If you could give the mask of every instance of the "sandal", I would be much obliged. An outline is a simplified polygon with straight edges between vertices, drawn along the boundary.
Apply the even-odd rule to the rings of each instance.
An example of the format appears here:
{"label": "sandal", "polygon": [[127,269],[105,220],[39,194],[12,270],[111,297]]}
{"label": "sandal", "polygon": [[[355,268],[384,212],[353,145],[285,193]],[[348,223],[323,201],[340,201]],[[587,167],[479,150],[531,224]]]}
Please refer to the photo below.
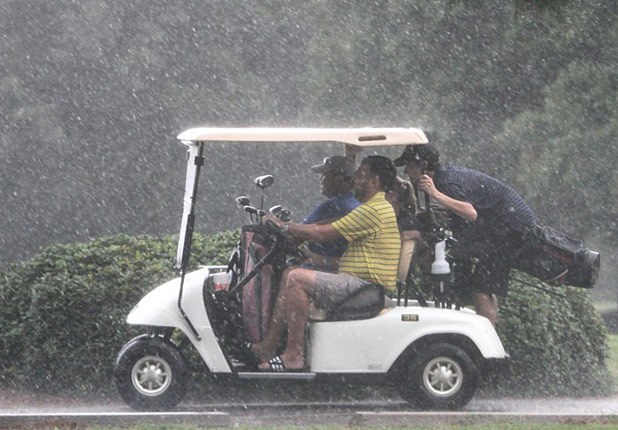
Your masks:
{"label": "sandal", "polygon": [[269,372],[273,372],[277,373],[286,372],[287,370],[283,361],[280,356],[277,355],[266,362],[269,366],[267,369],[260,368],[261,371]]}
{"label": "sandal", "polygon": [[266,368],[260,368],[259,370],[263,372],[283,373],[286,372],[296,373],[301,372],[305,372],[306,370],[305,368],[293,369],[288,369],[285,365],[281,357],[277,355],[266,362],[265,362],[270,367]]}

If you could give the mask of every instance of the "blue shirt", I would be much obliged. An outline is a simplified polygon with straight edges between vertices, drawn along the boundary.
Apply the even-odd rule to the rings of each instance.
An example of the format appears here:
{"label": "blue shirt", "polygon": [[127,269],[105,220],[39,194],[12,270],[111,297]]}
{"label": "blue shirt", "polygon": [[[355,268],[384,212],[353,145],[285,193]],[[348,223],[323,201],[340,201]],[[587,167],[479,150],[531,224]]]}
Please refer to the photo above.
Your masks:
{"label": "blue shirt", "polygon": [[[472,204],[478,215],[476,223],[492,231],[508,228],[515,230],[520,230],[525,226],[531,226],[536,224],[536,218],[535,214],[518,193],[506,184],[488,175],[478,171],[458,166],[450,165],[436,169],[433,179],[434,184],[439,191],[454,199]],[[453,228],[454,232],[460,231],[468,224],[462,218],[455,216]]]}
{"label": "blue shirt", "polygon": [[[338,219],[346,215],[361,203],[354,197],[351,191],[347,193],[333,197],[321,203],[314,208],[306,218],[301,221],[301,224],[311,224],[318,223],[325,220],[333,220]],[[344,239],[337,239],[339,240],[318,243],[312,242],[308,245],[309,250],[318,254],[333,257],[340,257],[345,252],[348,242]]]}

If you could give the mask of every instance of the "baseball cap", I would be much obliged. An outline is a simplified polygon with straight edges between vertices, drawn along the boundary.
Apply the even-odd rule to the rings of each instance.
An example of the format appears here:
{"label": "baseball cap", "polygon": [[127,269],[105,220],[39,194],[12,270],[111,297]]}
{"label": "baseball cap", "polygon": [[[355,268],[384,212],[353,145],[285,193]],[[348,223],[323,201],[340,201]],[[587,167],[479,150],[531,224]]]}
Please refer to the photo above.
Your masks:
{"label": "baseball cap", "polygon": [[332,156],[324,158],[322,164],[315,165],[311,167],[312,171],[316,173],[321,173],[332,172],[336,174],[352,178],[356,170],[356,165],[354,160],[348,157],[342,156]]}
{"label": "baseball cap", "polygon": [[419,161],[423,160],[428,162],[430,165],[434,165],[439,162],[440,158],[439,152],[435,145],[428,143],[424,144],[406,146],[401,156],[393,160],[393,163],[398,167],[407,165],[410,161],[415,160]]}

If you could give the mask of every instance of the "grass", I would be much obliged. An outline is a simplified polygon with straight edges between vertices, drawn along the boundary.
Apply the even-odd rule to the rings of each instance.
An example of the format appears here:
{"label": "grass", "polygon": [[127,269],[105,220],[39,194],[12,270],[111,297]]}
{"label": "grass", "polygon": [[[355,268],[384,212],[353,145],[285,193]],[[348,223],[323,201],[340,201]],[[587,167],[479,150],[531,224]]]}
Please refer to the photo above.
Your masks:
{"label": "grass", "polygon": [[[498,428],[502,430],[573,430],[585,428],[587,430],[603,430],[618,429],[618,423],[585,423],[551,424],[511,423],[506,422],[497,424],[461,425],[418,425],[403,427],[376,427],[382,430],[398,429],[433,430],[494,430]],[[355,426],[330,426],[321,425],[317,426],[283,426],[269,427],[265,426],[247,427],[243,426],[239,427],[233,427],[237,430],[315,430],[366,429],[369,427]],[[123,430],[197,430],[203,428],[195,426],[169,425],[142,425],[126,428]],[[98,427],[90,430],[116,430],[106,427],[100,428]]]}

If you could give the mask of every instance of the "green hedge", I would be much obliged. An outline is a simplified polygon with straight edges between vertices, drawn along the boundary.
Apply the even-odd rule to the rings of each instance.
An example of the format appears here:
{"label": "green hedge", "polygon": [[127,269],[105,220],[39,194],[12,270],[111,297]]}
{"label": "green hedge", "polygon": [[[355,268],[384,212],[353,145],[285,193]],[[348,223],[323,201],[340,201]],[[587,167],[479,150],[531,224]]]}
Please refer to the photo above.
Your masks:
{"label": "green hedge", "polygon": [[[116,236],[81,244],[49,246],[29,261],[12,266],[0,273],[0,386],[10,386],[50,392],[69,391],[104,393],[113,391],[111,380],[113,364],[117,353],[125,342],[137,333],[123,322],[126,315],[143,294],[154,286],[174,277],[176,273],[171,267],[176,249],[175,238],[163,238]],[[498,328],[502,341],[513,359],[510,377],[499,387],[505,394],[549,394],[582,395],[606,393],[610,389],[604,360],[607,350],[607,334],[603,322],[593,307],[586,291],[568,288],[555,289],[567,298],[556,297],[527,285],[513,282],[507,302],[501,306]],[[230,231],[209,237],[196,235],[192,261],[202,264],[225,264],[239,231]]]}
{"label": "green hedge", "polygon": [[[509,378],[502,388],[507,392],[525,395],[591,395],[607,393],[613,389],[605,362],[608,354],[608,333],[602,318],[595,310],[586,290],[575,288],[551,288],[524,274],[516,272],[516,277],[524,282],[511,281],[509,297],[501,306],[497,328],[505,349],[510,353],[512,360]],[[535,288],[529,284],[535,284],[544,290]],[[564,298],[550,293],[558,293]]]}
{"label": "green hedge", "polygon": [[[21,264],[12,266],[0,274],[0,384],[49,391],[67,390],[104,391],[111,389],[110,377],[116,355],[124,343],[136,334],[123,320],[142,295],[155,286],[178,275],[172,268],[176,247],[176,238],[131,237],[122,235],[96,240],[84,244],[56,245],[48,246],[32,259]],[[238,239],[238,231],[230,231],[207,238],[195,234],[192,261],[207,264],[222,264],[226,262],[232,247]]]}

